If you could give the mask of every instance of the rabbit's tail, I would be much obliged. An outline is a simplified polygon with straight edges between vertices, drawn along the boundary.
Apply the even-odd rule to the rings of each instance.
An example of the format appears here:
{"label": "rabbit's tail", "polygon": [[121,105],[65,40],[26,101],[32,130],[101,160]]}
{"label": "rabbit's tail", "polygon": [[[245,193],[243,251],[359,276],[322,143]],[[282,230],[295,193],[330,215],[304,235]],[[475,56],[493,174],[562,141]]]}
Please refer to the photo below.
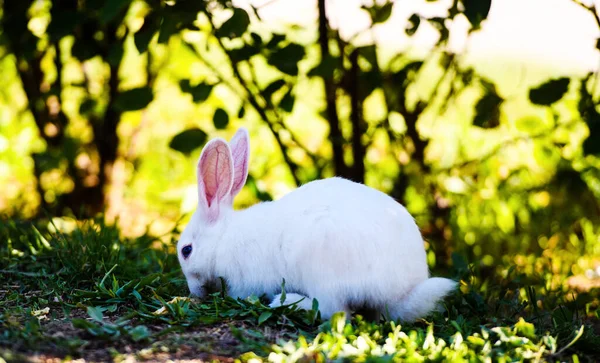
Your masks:
{"label": "rabbit's tail", "polygon": [[393,319],[399,319],[404,322],[412,322],[419,318],[422,318],[437,310],[438,311],[442,308],[441,304],[441,300],[454,291],[459,286],[457,282],[449,279],[434,277],[426,280],[417,285],[405,296],[402,299],[390,312]]}

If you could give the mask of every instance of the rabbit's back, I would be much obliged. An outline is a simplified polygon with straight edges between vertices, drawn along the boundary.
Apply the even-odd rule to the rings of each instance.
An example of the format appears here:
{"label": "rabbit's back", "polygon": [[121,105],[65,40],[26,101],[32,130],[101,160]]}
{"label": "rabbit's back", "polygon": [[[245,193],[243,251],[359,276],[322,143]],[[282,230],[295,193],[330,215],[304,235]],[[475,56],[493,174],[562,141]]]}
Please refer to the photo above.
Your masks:
{"label": "rabbit's back", "polygon": [[[279,200],[279,210],[286,226],[283,246],[286,265],[284,274],[293,277],[304,290],[339,290],[340,296],[347,296],[349,300],[359,303],[364,300],[379,301],[392,293],[401,296],[429,276],[422,236],[413,218],[401,204],[378,190],[341,178],[329,178],[308,183]],[[306,291],[310,294],[318,294],[322,291]]]}

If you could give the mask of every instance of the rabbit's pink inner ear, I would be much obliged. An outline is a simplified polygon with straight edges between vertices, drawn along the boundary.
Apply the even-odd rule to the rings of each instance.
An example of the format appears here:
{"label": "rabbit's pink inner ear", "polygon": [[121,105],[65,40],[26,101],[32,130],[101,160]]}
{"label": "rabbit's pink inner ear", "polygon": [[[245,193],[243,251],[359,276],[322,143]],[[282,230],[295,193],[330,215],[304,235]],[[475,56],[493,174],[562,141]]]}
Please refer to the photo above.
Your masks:
{"label": "rabbit's pink inner ear", "polygon": [[204,149],[198,165],[198,181],[199,185],[200,199],[205,201],[205,205],[209,208],[216,202],[222,201],[228,194],[231,189],[233,178],[233,164],[229,147],[225,141],[216,139],[207,144]]}
{"label": "rabbit's pink inner ear", "polygon": [[246,181],[248,173],[249,143],[248,133],[244,128],[240,128],[236,133],[230,142],[233,160],[234,172],[233,187],[232,185],[231,195],[234,196],[242,189]]}

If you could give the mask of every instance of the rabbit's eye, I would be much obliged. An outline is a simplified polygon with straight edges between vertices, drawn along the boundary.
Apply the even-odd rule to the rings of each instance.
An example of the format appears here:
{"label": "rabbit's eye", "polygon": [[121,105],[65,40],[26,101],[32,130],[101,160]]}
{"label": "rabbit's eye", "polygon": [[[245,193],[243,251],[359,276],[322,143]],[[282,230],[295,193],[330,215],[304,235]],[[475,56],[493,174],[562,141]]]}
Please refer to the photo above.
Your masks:
{"label": "rabbit's eye", "polygon": [[190,245],[186,245],[188,246],[183,247],[181,251],[184,258],[186,258],[190,255],[192,251],[192,246]]}

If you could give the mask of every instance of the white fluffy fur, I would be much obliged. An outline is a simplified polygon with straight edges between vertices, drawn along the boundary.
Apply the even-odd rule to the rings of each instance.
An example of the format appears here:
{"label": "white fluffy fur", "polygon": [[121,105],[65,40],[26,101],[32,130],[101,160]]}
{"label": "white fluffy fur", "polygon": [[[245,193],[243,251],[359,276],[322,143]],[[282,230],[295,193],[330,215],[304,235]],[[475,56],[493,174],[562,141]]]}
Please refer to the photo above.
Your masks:
{"label": "white fluffy fur", "polygon": [[[278,306],[281,283],[284,278],[287,295],[286,304],[308,297],[299,304],[300,308],[311,309],[313,297],[318,300],[321,317],[328,318],[337,311],[350,312],[357,307],[366,306],[384,313],[389,312],[391,318],[411,322],[434,311],[441,300],[456,288],[457,282],[442,278],[430,278],[422,236],[413,218],[403,206],[382,192],[348,180],[336,177],[311,182],[300,187],[277,201],[260,203],[244,210],[234,211],[231,204],[234,195],[219,202],[218,217],[210,222],[201,207],[201,203],[183,232],[178,245],[178,256],[192,294],[202,297],[205,293],[202,286],[221,277],[226,280],[229,295],[235,298],[266,294],[270,298],[274,298],[272,306]],[[191,244],[193,249],[191,255],[185,260],[180,249]],[[247,132],[242,129],[238,133],[247,138]],[[212,146],[207,145],[202,153]]]}

